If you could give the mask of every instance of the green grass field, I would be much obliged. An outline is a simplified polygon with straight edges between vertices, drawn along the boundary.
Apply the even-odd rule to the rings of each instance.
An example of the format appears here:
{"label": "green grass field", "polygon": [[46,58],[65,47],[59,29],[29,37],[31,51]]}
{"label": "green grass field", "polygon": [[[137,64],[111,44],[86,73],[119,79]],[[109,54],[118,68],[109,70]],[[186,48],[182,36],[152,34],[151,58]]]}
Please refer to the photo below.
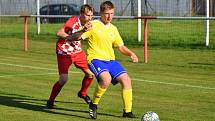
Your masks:
{"label": "green grass field", "polygon": [[[122,118],[122,108],[121,89],[120,85],[114,86],[110,85],[108,90],[103,97],[98,108],[98,121],[140,121],[142,115],[148,111],[155,111],[159,116],[161,121],[214,121],[215,117],[215,75],[215,53],[214,49],[201,47],[193,49],[193,46],[185,47],[176,47],[172,46],[166,50],[163,45],[159,46],[149,46],[149,53],[148,64],[143,63],[143,48],[138,46],[132,47],[132,44],[128,46],[138,55],[140,62],[136,64],[130,62],[129,58],[116,52],[117,60],[119,60],[128,72],[133,81],[133,111],[138,118],[132,119],[126,119]],[[81,99],[77,98],[77,93],[81,86],[81,81],[83,74],[77,69],[72,67],[70,73],[69,80],[57,98],[56,104],[57,108],[53,110],[44,109],[44,106],[49,96],[52,87],[58,77],[55,53],[55,46],[56,38],[53,32],[58,29],[61,25],[47,25],[47,33],[39,35],[34,34],[36,27],[30,24],[29,49],[26,53],[23,50],[22,25],[11,24],[5,25],[1,24],[0,49],[0,121],[82,121],[91,120],[88,114],[88,106]],[[89,95],[92,96],[95,87],[97,83],[95,79],[89,90]]]}

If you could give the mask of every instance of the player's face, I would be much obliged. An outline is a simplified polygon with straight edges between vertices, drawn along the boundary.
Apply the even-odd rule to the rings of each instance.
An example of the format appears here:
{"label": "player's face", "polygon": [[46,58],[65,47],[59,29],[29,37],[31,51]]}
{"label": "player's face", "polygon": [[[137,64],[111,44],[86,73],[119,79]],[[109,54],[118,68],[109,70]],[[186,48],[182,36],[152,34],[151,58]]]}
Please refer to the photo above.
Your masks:
{"label": "player's face", "polygon": [[85,11],[85,13],[81,13],[80,16],[80,20],[82,24],[84,24],[92,20],[93,12],[91,11]]}
{"label": "player's face", "polygon": [[114,15],[114,9],[108,9],[103,12],[101,12],[101,21],[105,24],[107,24],[111,22]]}

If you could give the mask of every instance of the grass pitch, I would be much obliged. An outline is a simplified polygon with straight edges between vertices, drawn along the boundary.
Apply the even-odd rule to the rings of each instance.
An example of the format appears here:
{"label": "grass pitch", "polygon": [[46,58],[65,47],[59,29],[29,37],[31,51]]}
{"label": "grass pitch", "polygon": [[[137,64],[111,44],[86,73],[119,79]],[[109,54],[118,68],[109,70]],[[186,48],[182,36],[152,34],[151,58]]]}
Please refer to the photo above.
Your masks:
{"label": "grass pitch", "polygon": [[[144,113],[148,111],[155,111],[159,116],[161,121],[214,121],[215,117],[215,79],[214,72],[215,74],[214,27],[214,21],[210,22],[211,29],[210,38],[210,45],[207,49],[204,46],[203,22],[195,21],[195,23],[190,22],[174,21],[149,21],[149,53],[148,64],[143,63],[143,53],[142,42],[137,42],[136,33],[136,21],[113,21],[118,26],[121,33],[126,44],[130,46],[130,49],[136,52],[140,60],[137,64],[131,63],[130,59],[123,55],[121,55],[116,51],[117,60],[119,60],[128,72],[132,79],[133,83],[133,111],[138,118],[132,119],[126,119],[122,118],[122,108],[121,89],[120,85],[112,86],[112,84],[102,98],[98,108],[98,121],[139,121]],[[45,110],[44,106],[50,94],[53,84],[58,80],[58,76],[55,52],[55,43],[57,39],[55,33],[62,24],[47,24],[41,26],[41,35],[36,35],[36,24],[29,23],[29,48],[27,52],[23,52],[23,24],[5,23],[2,21],[0,29],[0,117],[0,121],[82,121],[91,120],[88,114],[88,106],[82,100],[77,97],[77,93],[81,86],[81,82],[83,75],[79,69],[71,67],[69,74],[69,80],[58,96],[56,104],[57,108],[53,110]],[[92,97],[94,89],[97,83],[95,79],[90,88],[88,94]]]}
{"label": "grass pitch", "polygon": [[[171,49],[149,48],[149,60],[148,64],[143,63],[143,48],[129,48],[136,52],[139,57],[140,62],[136,64],[130,62],[130,59],[116,52],[117,60],[119,60],[128,72],[133,81],[133,112],[136,114],[137,118],[133,119],[126,119],[122,118],[122,108],[121,89],[120,85],[114,86],[110,85],[110,86],[105,94],[102,98],[98,108],[98,121],[125,121],[129,120],[134,121],[139,121],[144,113],[148,111],[155,111],[159,116],[161,121],[213,121],[215,117],[215,78],[214,74],[215,70],[215,55],[213,50],[201,49]],[[0,51],[0,121],[82,121],[91,120],[88,114],[88,105],[82,100],[77,97],[77,93],[81,86],[81,81],[83,74],[77,69],[73,67],[70,69],[69,76],[69,80],[58,96],[56,104],[57,108],[52,110],[47,110],[43,108],[49,96],[52,86],[58,78],[58,76],[55,53],[55,42],[29,40],[29,50],[26,52],[23,51],[23,40],[18,38],[11,38],[1,38]],[[92,96],[95,87],[97,83],[95,79],[89,90],[89,95]]]}

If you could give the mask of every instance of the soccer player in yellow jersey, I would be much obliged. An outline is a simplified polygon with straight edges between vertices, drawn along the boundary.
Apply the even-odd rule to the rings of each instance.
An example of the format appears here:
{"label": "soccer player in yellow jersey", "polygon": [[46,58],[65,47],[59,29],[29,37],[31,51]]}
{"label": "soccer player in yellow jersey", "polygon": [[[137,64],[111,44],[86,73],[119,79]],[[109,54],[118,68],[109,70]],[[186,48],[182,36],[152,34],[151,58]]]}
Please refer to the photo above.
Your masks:
{"label": "soccer player in yellow jersey", "polygon": [[119,62],[115,60],[114,49],[113,51],[113,46],[117,48],[121,53],[130,57],[133,63],[134,62],[138,62],[138,57],[130,50],[125,46],[121,37],[117,29],[111,22],[114,15],[114,7],[113,3],[109,1],[104,1],[100,6],[100,16],[101,14],[100,20],[96,20],[92,21],[92,29],[82,34],[82,39],[84,39],[88,38],[87,60],[88,60],[89,65],[90,69],[95,75],[98,81],[98,84],[96,88],[94,94],[93,99],[89,106],[89,114],[91,118],[96,119],[97,117],[97,106],[102,96],[105,92],[111,82],[114,86],[115,85],[119,82],[121,84],[122,88],[122,95],[124,106],[123,113],[123,117],[129,118],[133,118],[135,117],[133,113],[132,112],[132,87],[131,80],[124,68],[121,66]]}

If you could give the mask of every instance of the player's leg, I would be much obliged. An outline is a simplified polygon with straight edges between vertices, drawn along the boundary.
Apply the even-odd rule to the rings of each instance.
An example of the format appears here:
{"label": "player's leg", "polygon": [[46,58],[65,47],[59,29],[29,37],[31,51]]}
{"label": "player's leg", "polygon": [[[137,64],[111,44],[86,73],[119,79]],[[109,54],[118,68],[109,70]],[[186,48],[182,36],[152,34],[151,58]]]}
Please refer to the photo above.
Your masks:
{"label": "player's leg", "polygon": [[50,109],[53,108],[54,104],[54,102],[57,96],[66,82],[67,82],[68,78],[68,71],[69,67],[72,63],[70,58],[67,57],[69,56],[59,55],[57,57],[58,63],[59,79],[53,86],[52,89],[51,93],[46,105],[46,108]]}
{"label": "player's leg", "polygon": [[109,72],[108,73],[108,69],[107,65],[109,64],[102,62],[104,61],[98,60],[93,60],[89,65],[90,68],[92,72],[93,72],[97,79],[98,83],[98,84],[95,89],[93,97],[92,103],[90,103],[89,108],[89,114],[91,117],[92,118],[96,119],[97,117],[97,112],[96,114],[97,106],[102,96],[105,92],[111,82],[112,78]]}
{"label": "player's leg", "polygon": [[120,83],[122,87],[122,95],[124,107],[123,112],[124,110],[123,114],[123,117],[133,118],[135,117],[132,112],[132,87],[131,80],[127,73],[122,73],[124,74],[119,75],[116,80],[118,80]]}
{"label": "player's leg", "polygon": [[73,62],[75,66],[83,71],[85,75],[82,81],[82,85],[81,89],[78,93],[78,97],[83,98],[81,99],[85,99],[84,100],[88,105],[91,101],[90,98],[87,94],[87,91],[93,80],[94,76],[94,74],[90,71],[86,60],[86,56],[84,52],[83,51],[78,53],[77,53],[75,57],[73,58]]}
{"label": "player's leg", "polygon": [[91,118],[96,119],[97,117],[97,105],[98,105],[101,98],[106,91],[106,90],[111,82],[111,78],[112,79],[110,74],[108,73],[110,72],[105,71],[101,73],[97,79],[99,80],[98,84],[95,89],[93,97],[92,103],[90,103],[89,108],[89,116],[90,114]]}
{"label": "player's leg", "polygon": [[94,94],[93,100],[93,104],[98,104],[102,95],[103,95],[106,90],[111,82],[112,78],[109,72],[109,66],[108,68],[109,64],[110,66],[109,61],[105,61],[99,60],[95,59],[97,60],[92,60],[91,63],[89,63],[90,70],[93,72],[97,79],[98,83],[98,84],[95,89]]}
{"label": "player's leg", "polygon": [[87,95],[87,93],[88,89],[92,82],[94,78],[94,74],[88,69],[82,71],[85,73],[84,79],[83,77],[81,89],[78,93],[78,97],[79,97],[85,100],[85,101],[88,105],[91,101],[90,97]]}
{"label": "player's leg", "polygon": [[124,68],[123,68],[119,62],[115,61],[112,62],[112,67],[110,69],[111,77],[112,75],[113,79],[111,83],[115,85],[116,84],[118,83],[116,82],[120,82],[120,83],[122,87],[122,95],[124,107],[123,112],[124,110],[123,115],[123,117],[126,117],[133,118],[134,116],[132,112],[132,87],[131,80]]}
{"label": "player's leg", "polygon": [[98,78],[99,80],[98,84],[94,92],[93,103],[94,104],[98,104],[102,96],[105,92],[111,82],[112,78],[109,72],[107,71],[105,71],[101,73]]}

